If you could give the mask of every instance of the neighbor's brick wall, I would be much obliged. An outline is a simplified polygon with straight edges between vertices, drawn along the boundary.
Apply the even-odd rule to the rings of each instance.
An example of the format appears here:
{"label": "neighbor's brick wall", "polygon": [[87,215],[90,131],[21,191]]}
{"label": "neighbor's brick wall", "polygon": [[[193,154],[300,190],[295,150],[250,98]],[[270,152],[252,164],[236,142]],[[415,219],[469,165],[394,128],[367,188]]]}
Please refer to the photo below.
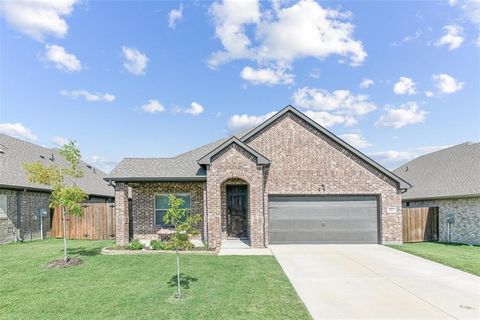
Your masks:
{"label": "neighbor's brick wall", "polygon": [[[151,240],[159,238],[156,232],[162,228],[155,225],[155,214],[154,201],[155,195],[160,194],[189,193],[191,198],[191,214],[200,214],[203,218],[204,208],[204,182],[167,182],[163,183],[140,183],[132,188],[132,208],[133,238],[143,240]],[[202,236],[205,231],[201,230]]]}
{"label": "neighbor's brick wall", "polygon": [[[409,207],[439,207],[439,241],[448,242],[447,219],[448,214],[453,213],[454,215],[454,222],[451,226],[450,234],[451,236],[451,242],[480,245],[480,197],[475,197],[473,198],[447,199],[437,200],[409,201]],[[407,201],[403,201],[403,205],[405,206]]]}
{"label": "neighbor's brick wall", "polygon": [[248,185],[248,210],[249,228],[248,233],[251,247],[261,247],[265,246],[264,240],[263,219],[263,198],[262,193],[263,167],[256,164],[256,159],[235,144],[233,144],[215,156],[207,169],[207,187],[208,199],[207,203],[208,221],[208,226],[209,230],[208,237],[209,247],[216,248],[221,244],[222,236],[222,205],[224,194],[222,187],[225,181],[234,178],[244,180]]}
{"label": "neighbor's brick wall", "polygon": [[[1,223],[0,230],[0,243],[14,241],[17,236],[21,239],[26,240],[41,239],[39,209],[44,208],[47,210],[47,215],[44,219],[44,237],[50,229],[50,211],[49,207],[50,197],[50,193],[30,191],[20,191],[4,189],[0,189],[0,194],[4,194],[7,195],[7,210],[8,222],[4,221]],[[17,205],[20,205],[20,226],[17,225]],[[21,201],[18,201],[18,196]]]}
{"label": "neighbor's brick wall", "polygon": [[[265,183],[264,208],[266,215],[268,215],[268,194],[380,194],[381,202],[381,224],[382,240],[386,242],[393,242],[402,241],[401,197],[395,182],[348,151],[326,136],[316,130],[292,113],[289,112],[245,142],[272,162],[265,172],[264,179]],[[397,214],[386,214],[387,207],[397,207]],[[268,239],[268,216],[266,220],[266,236]]]}

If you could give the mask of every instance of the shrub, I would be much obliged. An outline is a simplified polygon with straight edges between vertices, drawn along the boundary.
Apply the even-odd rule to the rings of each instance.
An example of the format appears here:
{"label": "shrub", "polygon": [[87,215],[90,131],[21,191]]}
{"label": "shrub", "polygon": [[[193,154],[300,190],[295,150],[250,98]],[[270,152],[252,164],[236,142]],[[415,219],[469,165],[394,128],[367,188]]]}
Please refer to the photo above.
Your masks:
{"label": "shrub", "polygon": [[141,250],[145,247],[144,246],[138,239],[135,239],[131,241],[127,247],[128,250]]}
{"label": "shrub", "polygon": [[[189,235],[187,234],[178,234],[177,237],[177,241],[178,249],[181,250],[191,250],[194,246],[189,240]],[[173,239],[167,243],[169,247],[173,250],[175,249],[175,243]]]}
{"label": "shrub", "polygon": [[161,241],[157,240],[152,240],[150,243],[150,248],[153,250],[168,250],[168,243],[166,242]]}

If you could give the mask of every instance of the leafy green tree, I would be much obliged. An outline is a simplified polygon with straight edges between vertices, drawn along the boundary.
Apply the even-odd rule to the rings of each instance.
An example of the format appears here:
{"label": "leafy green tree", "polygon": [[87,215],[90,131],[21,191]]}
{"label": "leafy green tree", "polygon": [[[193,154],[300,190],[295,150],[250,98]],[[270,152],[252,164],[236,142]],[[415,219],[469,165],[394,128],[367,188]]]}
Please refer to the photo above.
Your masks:
{"label": "leafy green tree", "polygon": [[198,227],[202,217],[199,214],[191,215],[188,209],[183,208],[184,200],[170,193],[169,198],[169,206],[163,219],[166,224],[174,226],[174,232],[169,241],[175,248],[176,252],[177,282],[177,291],[176,298],[181,299],[180,280],[180,265],[179,248],[190,249],[190,244],[189,237],[200,234]]}
{"label": "leafy green tree", "polygon": [[67,161],[68,165],[64,167],[57,165],[44,165],[40,162],[26,163],[23,166],[27,174],[29,181],[33,183],[43,184],[52,187],[52,192],[49,205],[52,208],[61,208],[63,216],[64,252],[64,263],[66,264],[69,259],[67,255],[67,215],[82,215],[81,204],[87,197],[86,193],[76,185],[76,179],[83,177],[83,173],[79,165],[81,157],[80,151],[73,140],[61,147],[60,153]]}

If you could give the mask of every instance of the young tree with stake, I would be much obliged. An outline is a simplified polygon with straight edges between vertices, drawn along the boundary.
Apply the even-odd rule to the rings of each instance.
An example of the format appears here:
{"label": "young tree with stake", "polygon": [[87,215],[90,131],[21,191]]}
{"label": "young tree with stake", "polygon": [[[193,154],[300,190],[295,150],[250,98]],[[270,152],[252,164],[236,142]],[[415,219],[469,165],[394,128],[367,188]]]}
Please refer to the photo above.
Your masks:
{"label": "young tree with stake", "polygon": [[87,196],[83,190],[76,185],[75,180],[79,178],[83,177],[83,173],[79,165],[81,157],[80,151],[73,140],[61,147],[60,153],[66,160],[68,164],[66,167],[55,165],[44,165],[39,162],[25,163],[24,168],[27,173],[29,181],[33,183],[43,184],[52,187],[52,192],[49,206],[52,208],[59,208],[62,210],[63,220],[64,247],[64,263],[66,264],[69,259],[67,255],[67,214],[72,215],[81,215],[81,203]]}
{"label": "young tree with stake", "polygon": [[187,249],[192,247],[188,237],[199,234],[198,227],[202,217],[198,214],[190,215],[188,209],[183,208],[184,200],[170,193],[169,198],[169,206],[163,219],[166,224],[174,226],[174,232],[169,241],[175,248],[176,252],[177,282],[177,289],[176,298],[181,299],[180,278],[180,267],[179,248]]}

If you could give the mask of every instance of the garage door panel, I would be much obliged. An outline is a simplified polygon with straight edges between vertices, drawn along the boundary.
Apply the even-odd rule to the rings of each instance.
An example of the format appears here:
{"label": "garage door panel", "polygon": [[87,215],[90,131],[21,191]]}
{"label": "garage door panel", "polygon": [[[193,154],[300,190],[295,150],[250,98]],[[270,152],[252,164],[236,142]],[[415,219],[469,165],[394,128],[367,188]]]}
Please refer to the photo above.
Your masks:
{"label": "garage door panel", "polygon": [[319,230],[324,229],[328,227],[337,230],[345,225],[350,228],[365,229],[375,229],[378,221],[374,218],[370,218],[368,219],[351,219],[347,221],[340,219],[318,219],[320,220],[305,219],[292,221],[291,219],[271,220],[270,227],[271,230],[282,230],[286,229],[305,230],[312,229]]}
{"label": "garage door panel", "polygon": [[269,235],[271,244],[304,243],[378,243],[378,227],[377,198],[372,196],[330,196],[326,197],[318,196],[274,196],[269,201]]}

